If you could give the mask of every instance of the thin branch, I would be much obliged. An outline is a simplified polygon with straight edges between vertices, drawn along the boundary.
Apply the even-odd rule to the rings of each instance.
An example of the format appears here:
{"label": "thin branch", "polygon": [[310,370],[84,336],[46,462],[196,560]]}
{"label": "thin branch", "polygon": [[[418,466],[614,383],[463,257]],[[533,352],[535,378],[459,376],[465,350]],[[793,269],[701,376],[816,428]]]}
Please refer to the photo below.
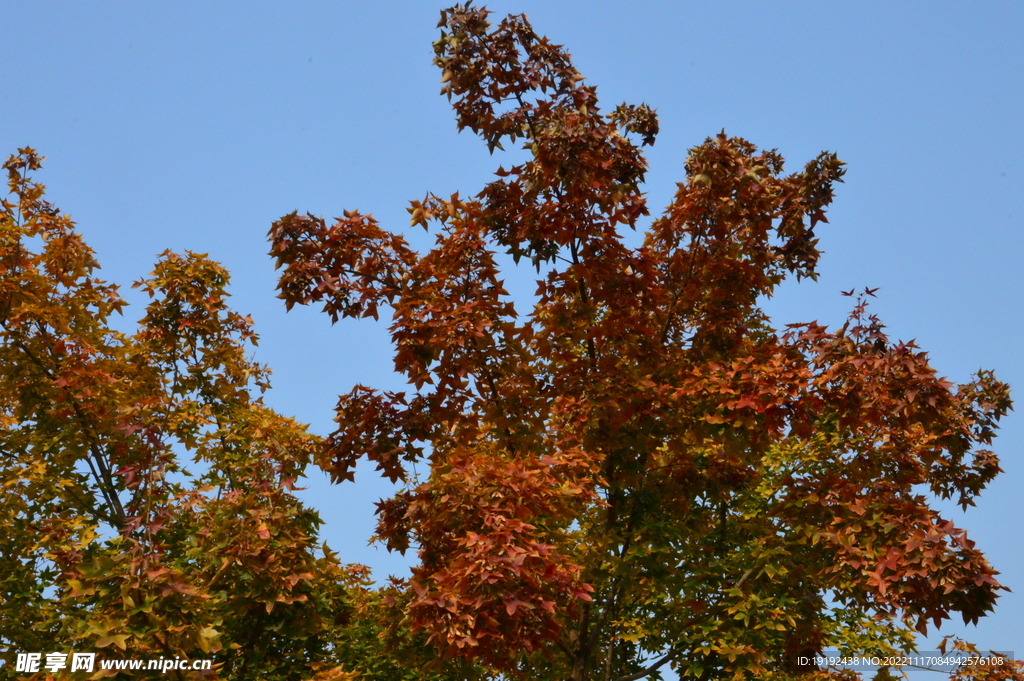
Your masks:
{"label": "thin branch", "polygon": [[[87,456],[86,461],[106,504],[110,510],[111,516],[107,520],[119,531],[123,528],[126,522],[126,515],[117,493],[110,471],[103,456],[98,440],[98,436],[86,417],[77,400],[69,398],[76,417],[89,441],[88,446],[91,459]],[[54,373],[19,339],[11,340],[50,381],[55,380]],[[92,462],[96,464],[95,469]]]}
{"label": "thin branch", "polygon": [[680,282],[667,311],[660,335],[660,343],[665,344],[675,313],[676,307],[685,287],[691,278],[695,267],[696,250],[704,236],[703,234],[698,234],[689,245],[689,249],[690,259],[687,271]]}
{"label": "thin branch", "polygon": [[676,658],[682,653],[682,649],[675,649],[667,654],[650,666],[640,671],[627,675],[618,677],[615,681],[636,681],[644,678],[653,673]]}

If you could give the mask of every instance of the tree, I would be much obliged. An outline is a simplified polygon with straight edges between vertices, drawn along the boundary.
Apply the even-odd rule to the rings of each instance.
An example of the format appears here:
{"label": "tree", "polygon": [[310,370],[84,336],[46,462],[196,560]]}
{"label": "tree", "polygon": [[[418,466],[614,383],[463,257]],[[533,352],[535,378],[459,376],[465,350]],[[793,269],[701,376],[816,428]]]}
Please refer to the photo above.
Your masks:
{"label": "tree", "polygon": [[[417,550],[419,559],[405,588],[404,618],[446,656],[481,661],[496,673],[540,679],[656,679],[668,667],[702,680],[752,674],[782,678],[817,671],[803,659],[827,646],[880,655],[913,647],[913,634],[957,614],[972,623],[991,609],[1001,588],[993,570],[963,531],[930,507],[935,496],[969,506],[1000,469],[990,446],[999,419],[1011,408],[1008,387],[985,370],[962,386],[939,377],[914,342],[892,342],[867,305],[872,289],[858,295],[849,321],[835,332],[813,322],[775,329],[758,305],[788,277],[816,279],[819,252],[815,235],[845,170],[837,155],[824,152],[796,173],[785,174],[782,156],[721,133],[691,150],[675,200],[647,227],[641,247],[627,247],[622,231],[637,228],[648,212],[641,188],[647,166],[640,147],[654,143],[659,124],[652,108],[622,104],[606,115],[564,49],[537,35],[522,15],[491,25],[487,10],[463,4],[442,12],[435,62],[459,125],[481,136],[491,152],[517,142],[528,153],[470,198],[430,196],[410,204],[411,222],[436,234],[436,246],[422,255],[369,216],[350,210],[332,223],[310,214],[284,216],[269,231],[286,306],[320,303],[331,319],[377,317],[382,306],[390,307],[395,368],[411,385],[406,392],[381,392],[358,384],[337,404],[337,427],[316,455],[336,483],[352,480],[355,462],[364,455],[403,490],[378,505],[378,538],[394,551]],[[532,265],[540,277],[531,312],[521,316],[503,288],[501,252]],[[427,462],[428,476],[416,477],[417,462]]]}
{"label": "tree", "polygon": [[1002,654],[995,651],[982,652],[974,645],[958,639],[952,641],[951,647],[950,640],[954,637],[945,637],[939,647],[939,652],[945,656],[948,647],[951,655],[972,658],[976,664],[960,665],[951,678],[956,680],[975,681],[981,680],[988,681],[1017,681],[1024,676],[1024,661],[1011,659]]}
{"label": "tree", "polygon": [[[152,298],[134,335],[114,331],[107,322],[126,305],[115,287],[95,277],[97,262],[68,217],[44,199],[44,188],[30,179],[42,160],[27,147],[6,162],[10,193],[0,215],[0,645],[12,652],[98,652],[99,659],[206,658],[214,661],[214,671],[199,675],[172,669],[170,678],[275,679],[351,679],[360,671],[386,681],[431,678],[404,668],[384,651],[377,622],[384,595],[371,590],[366,568],[342,565],[335,554],[318,546],[319,517],[297,499],[293,490],[321,442],[306,427],[269,409],[253,391],[267,389],[269,370],[246,357],[247,345],[257,343],[251,320],[227,307],[228,272],[204,255],[164,253],[150,277],[136,284]],[[167,678],[167,672],[121,672],[136,678]],[[194,472],[184,467],[187,453]]]}

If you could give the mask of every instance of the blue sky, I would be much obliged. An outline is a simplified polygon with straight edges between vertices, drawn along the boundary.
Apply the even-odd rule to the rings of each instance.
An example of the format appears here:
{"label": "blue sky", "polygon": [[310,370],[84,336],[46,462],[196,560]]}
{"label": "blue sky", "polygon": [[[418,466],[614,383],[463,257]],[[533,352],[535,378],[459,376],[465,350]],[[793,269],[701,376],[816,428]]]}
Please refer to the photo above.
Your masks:
{"label": "blue sky", "polygon": [[[385,323],[330,322],[311,308],[286,313],[274,294],[275,277],[264,236],[273,219],[297,209],[331,217],[356,207],[401,230],[407,223],[406,203],[427,193],[477,192],[500,162],[475,137],[457,132],[430,59],[440,5],[429,2],[156,2],[31,3],[0,0],[0,26],[4,27],[3,105],[0,109],[0,154],[31,145],[49,158],[40,179],[57,205],[73,216],[112,280],[125,285],[147,274],[163,249],[205,251],[232,270],[235,307],[254,316],[261,339],[257,358],[275,369],[269,404],[327,433],[336,397],[358,382],[384,388],[400,385],[391,372]],[[645,102],[658,109],[662,132],[649,157],[648,192],[653,213],[669,202],[689,148],[721,130],[782,152],[794,170],[822,150],[834,150],[850,165],[822,235],[821,280],[786,286],[768,306],[777,322],[841,323],[851,304],[840,289],[880,287],[874,307],[896,339],[917,339],[941,374],[962,382],[979,368],[993,369],[1013,386],[1024,386],[1021,352],[1024,335],[1024,126],[1024,4],[1014,3],[611,2],[522,2],[491,2],[496,14],[526,12],[539,32],[566,46],[606,106]],[[965,516],[951,510],[1015,590],[979,628],[947,627],[987,648],[1024,651],[1023,410],[1007,418],[997,445],[1006,472]],[[366,469],[352,486],[331,487],[314,478],[306,495],[327,521],[325,537],[346,559],[371,565],[380,577],[402,570],[403,562],[365,543],[372,530],[371,503],[389,491]],[[512,290],[528,291],[533,278],[525,271]]]}

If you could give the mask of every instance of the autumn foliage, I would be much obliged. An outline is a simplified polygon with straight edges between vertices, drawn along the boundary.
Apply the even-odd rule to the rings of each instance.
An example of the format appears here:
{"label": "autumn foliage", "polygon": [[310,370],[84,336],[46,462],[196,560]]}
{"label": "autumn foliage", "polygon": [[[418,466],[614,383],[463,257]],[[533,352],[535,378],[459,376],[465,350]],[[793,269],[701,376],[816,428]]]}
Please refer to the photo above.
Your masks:
{"label": "autumn foliage", "polygon": [[[985,370],[959,386],[938,375],[918,346],[890,339],[867,305],[875,290],[849,291],[853,308],[847,323],[833,331],[815,322],[776,327],[759,305],[788,278],[816,279],[820,254],[816,235],[846,169],[834,153],[823,153],[792,173],[778,154],[722,132],[691,150],[675,198],[658,218],[648,218],[642,146],[655,144],[659,119],[648,105],[620,105],[607,113],[564,49],[537,35],[522,15],[491,24],[486,10],[466,5],[443,11],[434,58],[458,124],[510,159],[476,195],[427,196],[410,204],[411,225],[435,237],[424,253],[358,210],[333,220],[293,213],[273,223],[269,236],[285,305],[320,305],[331,319],[389,317],[395,369],[409,384],[399,393],[357,385],[338,400],[335,431],[322,438],[262,403],[269,371],[248,356],[257,340],[251,320],[227,306],[228,273],[204,255],[164,253],[150,276],[135,284],[151,298],[134,332],[117,331],[111,319],[126,307],[117,287],[96,277],[98,263],[69,218],[44,199],[37,152],[23,148],[5,164],[10,192],[0,213],[0,639],[9,650],[51,650],[54,645],[116,657],[214,658],[216,667],[204,678],[389,681],[523,678],[553,681],[657,679],[669,669],[694,678],[849,678],[851,673],[808,665],[805,658],[833,646],[849,654],[885,655],[914,648],[914,636],[954,616],[973,623],[992,609],[1003,586],[968,534],[934,509],[936,498],[970,506],[1001,469],[989,446],[1011,404],[1008,387]],[[417,556],[410,576],[380,586],[317,540],[321,521],[297,496],[297,483],[313,463],[339,484],[352,484],[356,463],[365,458],[401,489],[377,505],[377,539],[389,549]],[[511,300],[504,280],[517,266],[538,277],[532,300]],[[957,678],[1023,679],[1019,663],[958,672]]]}
{"label": "autumn foliage", "polygon": [[[203,678],[246,679],[343,679],[387,664],[379,679],[415,679],[384,654],[373,612],[383,597],[370,591],[366,568],[344,565],[316,540],[321,519],[295,497],[295,484],[321,445],[319,438],[265,406],[257,395],[268,387],[268,370],[247,358],[247,347],[256,343],[251,321],[227,306],[228,272],[202,254],[163,254],[151,276],[135,284],[152,299],[134,334],[117,331],[108,322],[126,306],[116,287],[96,277],[97,262],[68,217],[44,199],[44,188],[30,178],[42,161],[27,147],[5,163],[10,193],[0,212],[0,561],[0,642],[10,674],[14,674],[14,652],[96,652],[101,659],[213,659],[216,664]],[[186,678],[186,671],[121,672],[136,678]]]}
{"label": "autumn foliage", "polygon": [[[969,506],[1000,469],[988,446],[1010,403],[1007,387],[985,371],[961,386],[940,378],[914,343],[893,342],[866,304],[873,290],[857,296],[848,324],[834,331],[812,322],[775,329],[758,304],[789,277],[815,279],[819,257],[816,235],[846,169],[834,153],[823,153],[796,172],[785,172],[781,155],[722,133],[694,148],[686,160],[686,177],[665,213],[650,222],[642,185],[647,166],[640,147],[654,143],[659,124],[652,108],[622,104],[606,114],[564,49],[537,35],[521,15],[492,24],[485,9],[459,6],[443,12],[434,57],[460,129],[470,129],[493,151],[515,144],[524,149],[475,196],[427,197],[410,204],[411,223],[436,235],[434,248],[422,253],[363,213],[348,211],[336,221],[292,213],[275,223],[270,234],[285,304],[320,304],[333,320],[390,314],[395,370],[407,378],[409,390],[389,393],[358,385],[339,399],[337,426],[316,456],[337,483],[349,481],[361,456],[405,488],[379,505],[379,538],[393,550],[418,552],[407,590],[406,620],[449,657],[473,659],[505,673],[545,679],[639,679],[669,667],[700,678],[804,673],[798,658],[830,646],[864,653],[911,647],[913,635],[956,614],[973,623],[991,609],[1001,588],[993,570],[965,533],[930,506],[935,497]],[[507,258],[535,267],[539,277],[534,301],[511,301],[503,285]],[[628,246],[623,234],[646,224],[641,246]],[[416,477],[414,463],[426,464],[429,475]]]}

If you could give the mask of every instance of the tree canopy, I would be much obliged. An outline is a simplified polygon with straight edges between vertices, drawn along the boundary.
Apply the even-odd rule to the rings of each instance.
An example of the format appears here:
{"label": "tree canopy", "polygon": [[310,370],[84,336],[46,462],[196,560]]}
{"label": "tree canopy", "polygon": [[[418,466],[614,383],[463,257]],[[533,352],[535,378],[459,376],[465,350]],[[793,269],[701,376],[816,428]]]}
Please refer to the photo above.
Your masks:
{"label": "tree canopy", "polygon": [[[761,306],[787,278],[816,279],[820,254],[817,237],[845,164],[828,151],[789,173],[780,154],[721,132],[691,150],[675,198],[658,218],[648,219],[643,148],[655,143],[660,123],[651,106],[621,104],[607,113],[564,49],[537,34],[522,15],[491,24],[487,10],[466,5],[443,11],[434,57],[459,127],[479,135],[492,153],[517,144],[512,163],[474,195],[428,196],[410,204],[411,225],[436,237],[424,253],[358,210],[334,220],[294,212],[273,223],[269,235],[285,306],[320,304],[331,319],[390,316],[395,369],[409,384],[401,393],[357,385],[338,399],[335,431],[323,438],[263,403],[270,370],[249,357],[257,341],[252,320],[228,307],[228,272],[203,254],[166,252],[138,286],[151,300],[133,333],[118,331],[110,320],[126,306],[116,286],[98,278],[95,254],[32,176],[42,159],[28,147],[6,161],[9,192],[0,212],[0,641],[11,651],[94,651],[108,658],[213,659],[209,673],[171,672],[178,678],[443,681],[523,678],[554,681],[658,679],[669,669],[696,679],[852,677],[807,661],[825,648],[883,657],[914,649],[914,636],[956,615],[971,623],[991,611],[1003,586],[967,533],[934,509],[939,498],[970,506],[1001,469],[990,448],[1000,419],[1011,407],[1008,387],[986,370],[959,386],[939,376],[915,343],[892,341],[868,304],[874,290],[849,291],[853,312],[839,330],[812,322],[776,327]],[[313,464],[341,485],[353,484],[356,463],[365,457],[402,489],[377,505],[377,539],[393,551],[416,553],[411,576],[381,584],[319,542],[319,515],[299,500],[296,484]],[[539,279],[532,301],[513,300],[504,288],[508,270],[532,267]],[[1019,663],[961,670],[962,679],[1024,679]],[[630,229],[644,231],[639,246],[625,238]]]}
{"label": "tree canopy", "polygon": [[[349,679],[357,672],[387,681],[425,678],[386,656],[376,623],[383,596],[370,590],[366,567],[341,565],[336,555],[316,540],[321,519],[295,497],[295,484],[320,447],[321,439],[265,406],[257,395],[268,387],[268,369],[246,357],[247,347],[258,342],[250,320],[227,307],[228,272],[204,255],[164,253],[150,277],[135,284],[152,298],[134,335],[113,330],[109,319],[125,307],[116,287],[96,277],[97,262],[68,217],[44,199],[44,187],[30,179],[42,159],[27,147],[5,162],[10,193],[0,212],[0,568],[0,643],[11,652],[93,652],[103,659],[212,659],[216,679]],[[121,673],[144,679],[146,671]]]}
{"label": "tree canopy", "polygon": [[[835,153],[823,153],[796,172],[785,173],[781,154],[721,133],[691,150],[675,200],[645,228],[642,246],[628,247],[622,235],[649,215],[642,187],[647,166],[640,149],[655,142],[659,123],[651,107],[622,104],[606,114],[565,50],[535,33],[522,15],[491,24],[486,10],[466,5],[443,11],[434,59],[459,126],[477,134],[492,152],[517,143],[529,153],[470,197],[429,195],[410,204],[411,223],[437,235],[433,249],[417,254],[402,237],[355,210],[332,222],[310,214],[285,216],[271,228],[272,254],[283,271],[278,288],[287,305],[320,304],[330,317],[377,317],[383,306],[391,309],[395,368],[411,386],[400,393],[357,385],[338,401],[336,428],[317,457],[336,482],[352,481],[355,462],[364,456],[405,489],[379,504],[378,536],[391,550],[417,550],[418,560],[407,583],[407,620],[445,654],[530,678],[639,680],[668,666],[700,678],[806,672],[799,659],[826,646],[881,654],[910,648],[914,634],[957,614],[972,623],[991,609],[1001,588],[994,571],[963,531],[931,507],[934,497],[969,505],[1000,470],[990,446],[998,420],[1010,409],[1009,389],[986,370],[961,386],[940,378],[914,343],[893,342],[867,306],[872,289],[857,295],[848,323],[834,331],[812,322],[775,329],[758,304],[788,277],[815,279],[820,254],[815,236],[845,170]],[[531,310],[521,314],[504,289],[502,252],[534,266],[540,276]],[[417,477],[415,463],[425,463],[430,473]]]}

